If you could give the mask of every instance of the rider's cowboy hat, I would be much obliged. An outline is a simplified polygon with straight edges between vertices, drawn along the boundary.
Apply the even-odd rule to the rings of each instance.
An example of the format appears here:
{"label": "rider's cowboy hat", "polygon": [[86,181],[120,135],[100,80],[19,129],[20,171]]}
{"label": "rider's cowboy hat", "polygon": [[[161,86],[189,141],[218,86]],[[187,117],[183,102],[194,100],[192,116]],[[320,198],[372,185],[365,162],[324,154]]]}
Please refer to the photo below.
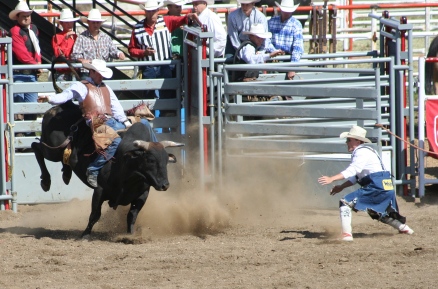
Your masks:
{"label": "rider's cowboy hat", "polygon": [[163,6],[163,3],[156,0],[149,0],[144,4],[140,4],[139,7],[144,10],[149,11],[157,10]]}
{"label": "rider's cowboy hat", "polygon": [[251,27],[250,31],[244,31],[243,34],[250,35],[254,35],[264,39],[273,37],[271,32],[266,32],[264,26],[261,24],[253,24]]}
{"label": "rider's cowboy hat", "polygon": [[371,141],[367,138],[366,137],[366,133],[367,131],[361,127],[356,125],[353,125],[349,132],[344,132],[340,134],[340,138],[353,138],[366,143],[371,143]]}
{"label": "rider's cowboy hat", "polygon": [[202,2],[206,2],[208,6],[209,5],[213,5],[215,1],[213,0],[190,0],[186,3]]}
{"label": "rider's cowboy hat", "polygon": [[106,62],[103,60],[98,59],[94,59],[91,63],[83,63],[83,67],[89,70],[94,70],[100,74],[105,78],[111,78],[113,74],[113,72],[110,68],[106,67]]}
{"label": "rider's cowboy hat", "polygon": [[283,12],[291,13],[295,11],[298,8],[299,4],[295,5],[294,4],[294,0],[283,0],[281,1],[281,5],[277,2],[275,1],[276,6],[280,8]]}
{"label": "rider's cowboy hat", "polygon": [[59,22],[73,22],[78,20],[80,18],[74,18],[71,10],[63,8],[60,14],[60,18],[56,20],[57,24]]}
{"label": "rider's cowboy hat", "polygon": [[17,5],[14,10],[12,10],[9,14],[9,18],[12,20],[16,20],[18,19],[17,15],[24,12],[26,13],[33,12],[33,10],[31,10],[25,1],[20,1]]}
{"label": "rider's cowboy hat", "polygon": [[190,2],[192,1],[178,0],[167,0],[163,2],[164,7],[165,6],[170,5],[182,6],[189,2]]}
{"label": "rider's cowboy hat", "polygon": [[91,9],[88,14],[88,17],[82,16],[80,18],[82,22],[87,23],[89,22],[87,21],[103,22],[107,20],[108,19],[102,19],[102,17],[100,11],[97,9]]}
{"label": "rider's cowboy hat", "polygon": [[241,4],[247,4],[260,2],[262,0],[236,0]]}

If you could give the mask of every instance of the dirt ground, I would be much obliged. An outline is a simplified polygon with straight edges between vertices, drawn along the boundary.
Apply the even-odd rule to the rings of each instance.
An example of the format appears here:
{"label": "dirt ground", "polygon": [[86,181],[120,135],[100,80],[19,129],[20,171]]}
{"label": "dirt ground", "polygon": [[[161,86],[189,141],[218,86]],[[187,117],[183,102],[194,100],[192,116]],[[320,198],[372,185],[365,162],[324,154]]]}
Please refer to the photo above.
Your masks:
{"label": "dirt ground", "polygon": [[[283,181],[263,173],[258,174],[253,171],[248,177],[230,180],[227,188],[218,193],[202,192],[191,188],[190,180],[185,179],[181,186],[177,185],[165,192],[152,191],[138,219],[134,236],[126,235],[126,208],[121,207],[114,211],[105,203],[101,221],[95,226],[91,241],[83,241],[78,238],[86,225],[90,209],[90,201],[74,200],[68,203],[44,205],[20,205],[17,215],[9,211],[0,211],[0,245],[3,253],[0,270],[0,288],[261,288],[436,288],[438,221],[438,188],[429,187],[425,198],[416,203],[412,198],[398,197],[401,213],[407,217],[408,223],[415,231],[414,236],[402,235],[388,226],[371,220],[363,211],[353,215],[354,242],[339,242],[340,226],[337,205],[316,206],[306,194],[305,186],[290,174]],[[333,196],[333,205],[342,196]]]}

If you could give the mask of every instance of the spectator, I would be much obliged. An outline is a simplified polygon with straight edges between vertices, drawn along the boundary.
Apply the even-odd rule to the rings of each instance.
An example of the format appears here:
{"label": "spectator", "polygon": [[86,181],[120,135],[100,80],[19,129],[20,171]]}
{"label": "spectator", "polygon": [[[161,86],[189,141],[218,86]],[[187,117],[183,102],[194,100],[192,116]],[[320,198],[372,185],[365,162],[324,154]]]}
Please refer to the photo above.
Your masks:
{"label": "spectator", "polygon": [[[183,43],[183,31],[181,27],[177,27],[171,34],[171,46],[172,58],[175,59],[181,59],[183,54],[182,55]],[[181,16],[182,8],[182,4],[183,6],[186,2],[183,0],[166,0],[168,1],[164,1],[164,5],[167,5],[168,11],[167,15],[170,16]]]}
{"label": "spectator", "polygon": [[227,35],[225,31],[224,26],[219,16],[206,6],[214,4],[214,0],[199,1],[195,0],[197,1],[192,1],[192,3],[194,10],[202,24],[207,26],[207,31],[213,32],[214,36],[213,35],[214,47],[214,57],[218,58],[219,57],[223,57],[225,51],[226,41]]}
{"label": "spectator", "polygon": [[334,195],[340,192],[345,188],[352,186],[357,182],[361,185],[361,188],[343,197],[340,201],[340,214],[342,229],[342,241],[353,241],[351,221],[351,211],[364,211],[368,213],[372,219],[378,220],[393,227],[401,233],[408,234],[413,234],[414,232],[409,226],[405,224],[406,218],[400,215],[394,190],[390,172],[386,170],[378,153],[370,147],[363,145],[371,142],[366,136],[366,130],[361,127],[354,125],[349,132],[344,132],[339,136],[346,139],[348,151],[352,153],[351,162],[348,168],[341,172],[333,176],[322,176],[318,178],[318,182],[323,185],[330,184],[335,181],[347,179],[342,185],[336,185],[331,189],[330,194]]}
{"label": "spectator", "polygon": [[[170,35],[174,30],[187,23],[188,19],[195,20],[200,26],[201,24],[196,14],[190,13],[185,16],[168,16],[158,17],[159,8],[163,5],[155,0],[148,0],[144,5],[140,3],[139,7],[145,11],[145,19],[141,20],[134,26],[128,48],[130,55],[144,61],[160,61],[172,59],[171,45],[170,41],[171,37]],[[165,78],[172,78],[171,70],[169,65],[161,65],[159,66],[144,66],[140,67],[142,74],[142,78],[146,79]],[[156,98],[168,99],[174,97],[174,92],[164,90],[160,93],[152,91],[146,91],[145,98],[151,99]]]}
{"label": "spectator", "polygon": [[[91,9],[87,17],[81,16],[81,21],[88,24],[88,29],[80,34],[75,42],[71,56],[71,59],[83,63],[90,63],[94,59],[100,59],[107,62],[113,59],[125,60],[125,56],[123,52],[118,50],[110,37],[100,30],[101,24],[107,20],[102,18],[99,9]],[[88,72],[83,70],[82,71],[82,78],[88,77]]]}
{"label": "spectator", "polygon": [[252,24],[261,24],[266,32],[268,32],[268,28],[266,16],[261,12],[255,8],[255,3],[261,0],[237,0],[242,6],[229,14],[228,19],[228,24],[227,28],[228,32],[227,41],[225,51],[225,57],[229,59],[233,57],[236,51],[242,42],[248,40],[248,35],[241,33],[244,31],[250,31]]}
{"label": "spectator", "polygon": [[[121,140],[119,135],[114,131],[130,127],[131,123],[127,118],[119,101],[111,88],[103,83],[103,78],[111,78],[113,73],[111,69],[107,68],[105,60],[95,59],[90,63],[84,62],[82,66],[90,71],[89,76],[86,80],[73,83],[69,88],[58,94],[49,96],[39,96],[38,102],[48,102],[55,105],[64,103],[72,99],[78,100],[82,109],[83,114],[94,133],[96,128],[100,128],[102,124],[107,126],[114,130],[105,129],[106,135],[104,140],[108,140],[109,145],[104,148],[104,152],[98,152],[96,157],[90,164],[87,171],[87,181],[93,188],[97,187],[97,179],[99,171],[104,165],[108,161],[113,157]],[[148,126],[155,141],[157,141],[148,122],[144,119],[142,123]]]}
{"label": "spectator", "polygon": [[[275,2],[276,6],[280,8],[280,15],[274,16],[268,21],[268,28],[272,35],[271,41],[274,47],[283,51],[287,54],[291,56],[290,61],[295,62],[299,61],[304,50],[303,45],[303,37],[302,26],[300,22],[292,16],[293,12],[298,8],[299,4],[295,5],[293,0],[282,0],[281,5]],[[286,79],[292,80],[295,75],[295,71],[291,71],[286,74]]]}
{"label": "spectator", "polygon": [[[38,29],[35,25],[31,24],[31,14],[34,10],[30,10],[26,2],[22,1],[9,13],[9,18],[16,21],[16,23],[10,30],[10,35],[12,39],[12,46],[13,64],[34,65],[41,64],[41,51],[38,38]],[[13,80],[15,83],[28,82],[37,82],[38,77],[43,70],[26,68],[28,69],[13,70]],[[14,102],[36,102],[37,100],[38,94],[34,92],[28,92],[24,93],[18,93],[14,94]],[[27,114],[25,115],[17,115],[15,116],[17,120],[35,120],[37,115],[31,114]]]}
{"label": "spectator", "polygon": [[[63,9],[60,15],[60,19],[55,20],[62,27],[62,31],[53,36],[52,41],[52,46],[55,57],[63,56],[68,60],[70,60],[73,47],[77,37],[77,34],[73,30],[74,22],[80,18],[74,18],[71,10],[67,9]],[[59,81],[71,81],[73,77],[71,73],[70,69],[57,69],[57,75],[56,79]]]}
{"label": "spectator", "polygon": [[[274,57],[278,55],[282,55],[285,53],[280,50],[275,50],[275,48],[271,45],[265,50],[269,53],[266,53],[262,44],[265,43],[265,39],[269,39],[272,35],[270,32],[266,32],[263,25],[252,25],[250,31],[244,31],[243,34],[249,36],[249,40],[243,41],[236,51],[233,63],[238,64],[238,63],[257,64],[265,63],[269,59]],[[260,72],[252,70],[247,71],[237,71],[234,73],[232,75],[231,81],[251,81],[257,79]]]}

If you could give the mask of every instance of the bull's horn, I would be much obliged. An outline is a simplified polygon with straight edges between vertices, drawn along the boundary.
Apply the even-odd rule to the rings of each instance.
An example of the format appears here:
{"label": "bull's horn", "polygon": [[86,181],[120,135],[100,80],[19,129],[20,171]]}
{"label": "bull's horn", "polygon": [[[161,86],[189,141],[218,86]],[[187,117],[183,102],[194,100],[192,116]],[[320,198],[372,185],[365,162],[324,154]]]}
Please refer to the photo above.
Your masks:
{"label": "bull's horn", "polygon": [[186,145],[182,143],[178,143],[171,141],[162,141],[160,142],[165,148],[168,147],[180,147]]}
{"label": "bull's horn", "polygon": [[144,149],[146,151],[148,150],[150,143],[151,142],[148,142],[140,140],[137,140],[133,142],[134,146]]}

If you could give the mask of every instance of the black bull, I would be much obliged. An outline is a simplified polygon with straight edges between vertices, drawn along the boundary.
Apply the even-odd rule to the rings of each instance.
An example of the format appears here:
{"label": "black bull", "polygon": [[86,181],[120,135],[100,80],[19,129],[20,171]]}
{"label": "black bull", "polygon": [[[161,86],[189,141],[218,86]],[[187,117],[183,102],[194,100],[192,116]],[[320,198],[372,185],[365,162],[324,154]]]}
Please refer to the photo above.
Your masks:
{"label": "black bull", "polygon": [[[166,191],[169,186],[167,170],[167,162],[176,162],[175,156],[166,152],[164,147],[171,146],[182,146],[182,144],[166,141],[158,143],[152,143],[149,130],[142,123],[136,123],[125,132],[121,133],[122,139],[113,160],[106,163],[99,173],[98,182],[99,186],[94,191],[92,199],[92,209],[87,226],[81,237],[88,237],[94,224],[98,221],[101,215],[101,207],[104,201],[108,200],[110,205],[115,208],[119,205],[131,205],[127,218],[127,233],[132,233],[137,216],[147,199],[151,186],[160,191]],[[32,147],[41,170],[41,186],[44,191],[49,191],[51,184],[50,174],[47,169],[44,159],[55,162],[63,161],[64,151],[68,142],[71,149],[69,165],[62,164],[62,177],[65,184],[69,184],[73,171],[82,182],[89,186],[86,174],[87,168],[94,156],[95,147],[92,140],[91,131],[82,118],[82,113],[78,106],[70,101],[64,104],[52,107],[44,114],[40,142],[32,142]]]}

